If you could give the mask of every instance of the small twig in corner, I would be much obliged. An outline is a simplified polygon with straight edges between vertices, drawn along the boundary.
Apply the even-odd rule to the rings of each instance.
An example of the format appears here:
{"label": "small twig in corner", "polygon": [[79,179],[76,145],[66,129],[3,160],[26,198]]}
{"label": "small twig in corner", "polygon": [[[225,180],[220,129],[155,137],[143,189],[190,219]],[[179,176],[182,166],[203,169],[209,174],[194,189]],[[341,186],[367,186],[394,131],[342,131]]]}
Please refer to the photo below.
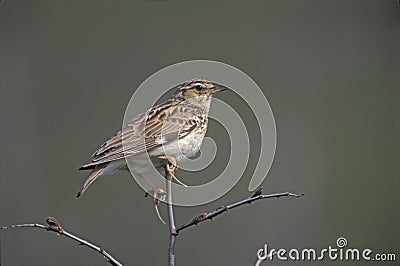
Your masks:
{"label": "small twig in corner", "polygon": [[[256,266],[261,266],[261,264],[266,258],[270,258],[270,260],[272,256],[278,253],[276,252],[278,251],[273,251],[273,252],[269,254],[264,258],[260,258],[258,257],[256,262],[255,265]],[[264,256],[264,254],[260,254],[263,256]]]}
{"label": "small twig in corner", "polygon": [[29,227],[33,227],[57,233],[58,234],[69,238],[77,242],[82,245],[84,245],[98,252],[103,255],[107,262],[114,266],[122,266],[122,264],[108,253],[108,252],[96,245],[91,243],[90,242],[79,237],[69,232],[62,228],[60,223],[53,217],[47,217],[46,220],[47,226],[42,224],[34,223],[22,224],[6,226],[2,226],[0,229],[11,229]]}

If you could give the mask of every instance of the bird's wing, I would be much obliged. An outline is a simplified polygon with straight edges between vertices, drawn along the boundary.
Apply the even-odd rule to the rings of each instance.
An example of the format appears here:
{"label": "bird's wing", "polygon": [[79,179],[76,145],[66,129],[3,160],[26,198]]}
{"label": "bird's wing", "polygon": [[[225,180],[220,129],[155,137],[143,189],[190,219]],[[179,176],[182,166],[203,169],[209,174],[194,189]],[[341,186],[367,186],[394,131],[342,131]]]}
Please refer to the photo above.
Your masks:
{"label": "bird's wing", "polygon": [[196,127],[199,122],[199,118],[196,110],[181,104],[176,100],[169,100],[162,104],[155,106],[145,113],[138,115],[121,130],[117,132],[114,136],[107,140],[92,156],[92,161],[79,169],[91,169],[100,164],[120,159],[145,152],[173,141],[184,137],[190,133]]}

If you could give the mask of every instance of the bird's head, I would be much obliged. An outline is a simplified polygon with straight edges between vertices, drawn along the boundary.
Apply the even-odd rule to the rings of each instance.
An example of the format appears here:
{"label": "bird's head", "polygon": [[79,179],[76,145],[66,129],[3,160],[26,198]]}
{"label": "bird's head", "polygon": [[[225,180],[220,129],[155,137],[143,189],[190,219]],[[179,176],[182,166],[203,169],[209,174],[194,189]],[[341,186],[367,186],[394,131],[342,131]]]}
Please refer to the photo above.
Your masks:
{"label": "bird's head", "polygon": [[211,96],[216,93],[222,91],[226,89],[227,88],[223,86],[209,81],[197,79],[195,80],[191,80],[184,83],[180,85],[174,95],[174,98],[179,99],[185,100],[196,97],[201,96]]}

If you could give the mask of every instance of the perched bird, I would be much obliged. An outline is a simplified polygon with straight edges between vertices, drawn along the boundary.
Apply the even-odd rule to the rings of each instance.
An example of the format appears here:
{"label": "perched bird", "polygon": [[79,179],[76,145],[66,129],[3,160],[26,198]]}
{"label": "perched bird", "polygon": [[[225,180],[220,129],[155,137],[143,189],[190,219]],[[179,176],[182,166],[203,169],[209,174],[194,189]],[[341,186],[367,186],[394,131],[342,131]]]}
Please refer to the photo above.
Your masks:
{"label": "perched bird", "polygon": [[[133,118],[125,127],[109,139],[93,154],[90,162],[80,167],[80,170],[87,170],[91,171],[77,195],[79,198],[91,184],[101,176],[112,174],[120,170],[129,170],[125,158],[129,159],[130,165],[134,173],[140,176],[149,171],[149,158],[156,169],[162,173],[165,165],[165,158],[171,157],[178,163],[184,159],[195,156],[199,150],[207,129],[208,121],[208,114],[212,95],[227,88],[209,81],[196,79],[188,81],[179,85],[175,93],[166,101]],[[158,189],[152,186],[153,190]]]}

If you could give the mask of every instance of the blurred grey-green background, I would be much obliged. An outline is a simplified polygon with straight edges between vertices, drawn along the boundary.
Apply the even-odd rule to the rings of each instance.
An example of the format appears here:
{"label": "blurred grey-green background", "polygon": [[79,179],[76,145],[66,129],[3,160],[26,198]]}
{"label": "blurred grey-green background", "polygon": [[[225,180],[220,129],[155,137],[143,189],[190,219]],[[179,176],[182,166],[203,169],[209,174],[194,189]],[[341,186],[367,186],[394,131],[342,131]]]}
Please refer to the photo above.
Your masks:
{"label": "blurred grey-green background", "polygon": [[[1,225],[31,222],[43,222],[44,217],[55,215],[67,229],[102,246],[127,265],[167,265],[168,229],[155,216],[151,203],[128,173],[120,173],[97,182],[81,199],[75,201],[75,194],[87,174],[76,170],[105,139],[121,127],[125,108],[135,88],[150,75],[168,65],[191,59],[211,59],[231,64],[251,76],[264,91],[274,112],[278,137],[276,156],[268,177],[263,184],[266,192],[292,191],[307,194],[300,199],[284,198],[267,200],[243,207],[186,231],[179,236],[176,248],[177,265],[253,265],[256,259],[256,251],[266,243],[275,248],[324,248],[334,245],[339,236],[347,237],[350,247],[397,254],[397,263],[400,259],[398,152],[399,147],[400,29],[400,7],[398,1],[237,1],[135,1],[131,0],[63,1],[34,1],[2,0],[0,6],[1,161]],[[104,259],[98,254],[69,240],[35,229],[1,231],[1,265],[105,265]],[[205,206],[175,209],[178,224],[189,220],[196,215],[250,195],[247,190],[252,162],[241,182],[227,195]],[[269,264],[320,265],[376,265],[377,262],[324,261],[274,262]],[[218,133],[219,127],[210,125],[209,135]],[[212,167],[200,175],[213,176]],[[219,98],[229,100],[229,93]],[[219,153],[224,154],[224,148],[219,146]],[[381,265],[392,265],[396,263],[385,262]],[[257,159],[256,151],[251,158]]]}

